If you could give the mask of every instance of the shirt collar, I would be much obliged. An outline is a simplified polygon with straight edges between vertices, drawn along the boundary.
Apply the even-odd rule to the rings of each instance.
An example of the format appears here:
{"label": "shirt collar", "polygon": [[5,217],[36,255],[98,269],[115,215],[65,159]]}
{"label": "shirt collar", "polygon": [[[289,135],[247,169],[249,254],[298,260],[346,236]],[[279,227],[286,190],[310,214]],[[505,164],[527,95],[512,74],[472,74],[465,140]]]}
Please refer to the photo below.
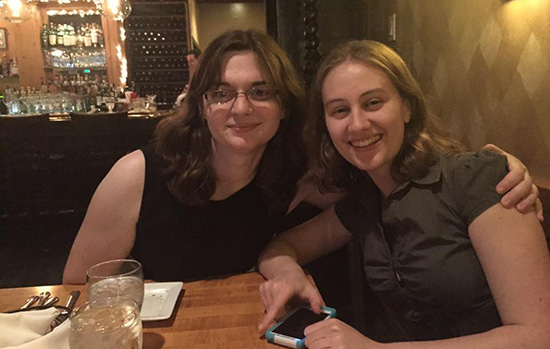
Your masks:
{"label": "shirt collar", "polygon": [[427,174],[419,178],[409,180],[403,183],[396,188],[392,193],[392,194],[397,192],[407,187],[412,182],[423,185],[427,185],[435,183],[439,181],[441,176],[441,159],[439,159],[429,167]]}

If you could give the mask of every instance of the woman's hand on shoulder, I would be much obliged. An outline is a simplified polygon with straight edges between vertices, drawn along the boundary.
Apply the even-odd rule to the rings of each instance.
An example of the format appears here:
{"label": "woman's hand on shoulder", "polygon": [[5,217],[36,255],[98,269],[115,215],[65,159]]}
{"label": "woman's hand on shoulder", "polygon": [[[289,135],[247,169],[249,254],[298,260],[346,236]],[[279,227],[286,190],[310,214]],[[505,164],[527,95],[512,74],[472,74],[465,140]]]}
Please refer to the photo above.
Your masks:
{"label": "woman's hand on shoulder", "polygon": [[534,207],[539,221],[543,221],[543,211],[541,202],[538,197],[539,193],[538,188],[533,184],[533,180],[527,168],[520,160],[493,144],[487,144],[482,148],[506,156],[508,162],[509,172],[497,186],[496,190],[500,194],[504,194],[501,201],[502,205],[507,208],[515,207],[520,213],[527,213]]}
{"label": "woman's hand on shoulder", "polygon": [[366,337],[350,326],[338,319],[327,319],[308,326],[304,332],[306,339],[305,343],[308,349],[334,348],[345,349],[359,349],[363,348],[374,349],[380,347],[381,345]]}
{"label": "woman's hand on shoulder", "polygon": [[133,246],[135,235],[135,227],[139,214],[143,190],[145,171],[145,160],[142,151],[136,151],[121,158],[113,167],[99,185],[92,198],[85,217],[74,242],[64,271],[63,283],[84,283],[87,269],[96,263],[107,260],[127,257]]}

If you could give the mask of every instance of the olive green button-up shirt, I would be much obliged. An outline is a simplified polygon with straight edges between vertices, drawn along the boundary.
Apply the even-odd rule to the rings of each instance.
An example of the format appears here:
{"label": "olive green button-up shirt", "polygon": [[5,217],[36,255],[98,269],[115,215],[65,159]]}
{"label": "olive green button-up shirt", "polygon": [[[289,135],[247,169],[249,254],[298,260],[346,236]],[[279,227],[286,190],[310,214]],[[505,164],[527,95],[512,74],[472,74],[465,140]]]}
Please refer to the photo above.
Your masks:
{"label": "olive green button-up shirt", "polygon": [[431,166],[426,176],[403,183],[384,200],[368,176],[358,185],[359,189],[336,205],[336,212],[340,220],[349,231],[360,239],[364,256],[364,268],[369,285],[382,302],[406,340],[420,340],[441,339],[482,332],[502,325],[482,268],[469,238],[468,227],[476,217],[492,206],[499,203],[501,197],[495,190],[497,183],[507,174],[507,163],[505,157],[486,151],[474,153],[464,153],[442,158]]}

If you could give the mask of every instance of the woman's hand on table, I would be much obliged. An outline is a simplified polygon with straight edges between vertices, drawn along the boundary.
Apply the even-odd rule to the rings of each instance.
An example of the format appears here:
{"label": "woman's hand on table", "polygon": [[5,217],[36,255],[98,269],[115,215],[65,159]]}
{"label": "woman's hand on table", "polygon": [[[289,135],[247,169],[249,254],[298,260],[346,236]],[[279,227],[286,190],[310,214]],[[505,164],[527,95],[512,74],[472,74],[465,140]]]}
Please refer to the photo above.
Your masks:
{"label": "woman's hand on table", "polygon": [[259,288],[260,296],[265,308],[265,315],[258,326],[259,331],[264,332],[278,320],[284,316],[290,307],[305,303],[309,304],[314,312],[321,313],[321,308],[324,304],[322,298],[317,289],[308,279],[301,269],[289,272],[288,271],[279,273],[276,277],[262,283]]}
{"label": "woman's hand on table", "polygon": [[506,156],[508,161],[509,172],[497,186],[496,190],[500,194],[504,194],[501,200],[502,205],[506,208],[510,208],[515,206],[518,211],[522,213],[527,213],[534,207],[538,220],[542,222],[544,219],[542,205],[539,197],[539,189],[533,184],[533,180],[526,167],[520,160],[493,144],[486,144],[483,149],[492,151],[499,154]]}
{"label": "woman's hand on table", "polygon": [[333,348],[350,349],[365,348],[374,349],[381,345],[366,337],[350,326],[338,319],[327,319],[329,320],[320,321],[307,327],[304,332],[306,338],[305,343],[308,349]]}

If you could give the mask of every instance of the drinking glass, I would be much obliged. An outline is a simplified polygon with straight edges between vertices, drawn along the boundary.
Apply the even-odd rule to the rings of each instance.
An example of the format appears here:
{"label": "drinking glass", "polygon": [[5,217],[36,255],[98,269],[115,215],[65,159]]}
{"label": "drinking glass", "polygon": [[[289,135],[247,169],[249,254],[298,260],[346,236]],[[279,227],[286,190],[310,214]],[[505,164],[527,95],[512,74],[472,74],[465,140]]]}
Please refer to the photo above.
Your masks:
{"label": "drinking glass", "polygon": [[144,282],[142,266],[138,261],[130,259],[120,259],[102,262],[95,265],[90,268],[87,273],[87,295],[89,301],[100,300],[112,297],[125,297],[133,300],[137,303],[139,310],[142,307],[144,295]]}
{"label": "drinking glass", "polygon": [[115,98],[109,97],[108,98],[104,98],[104,100],[108,109],[108,112],[112,112],[114,108],[115,104]]}
{"label": "drinking glass", "polygon": [[146,102],[145,109],[149,112],[156,112],[157,110],[157,104],[155,100],[156,99],[156,95],[146,95]]}
{"label": "drinking glass", "polygon": [[70,314],[70,322],[69,345],[70,349],[141,349],[143,340],[142,325],[140,313],[136,302],[132,299],[121,297],[108,298],[100,299],[86,303]]}

